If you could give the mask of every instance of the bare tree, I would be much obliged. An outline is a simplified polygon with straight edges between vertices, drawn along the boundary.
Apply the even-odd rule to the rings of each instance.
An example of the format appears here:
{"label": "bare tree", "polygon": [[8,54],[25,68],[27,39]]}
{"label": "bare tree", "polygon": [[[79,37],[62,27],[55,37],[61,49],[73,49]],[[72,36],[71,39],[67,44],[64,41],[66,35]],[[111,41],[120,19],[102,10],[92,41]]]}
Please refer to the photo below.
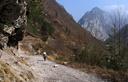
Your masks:
{"label": "bare tree", "polygon": [[114,10],[110,16],[110,24],[111,30],[110,37],[111,41],[110,46],[111,44],[111,49],[112,55],[111,56],[113,57],[110,57],[111,59],[114,63],[111,64],[114,64],[115,63],[119,65],[120,66],[121,65],[120,62],[122,59],[122,51],[121,53],[122,48],[121,37],[121,33],[120,35],[122,27],[124,27],[124,25],[128,24],[127,21],[127,14],[120,8],[116,9],[115,12]]}

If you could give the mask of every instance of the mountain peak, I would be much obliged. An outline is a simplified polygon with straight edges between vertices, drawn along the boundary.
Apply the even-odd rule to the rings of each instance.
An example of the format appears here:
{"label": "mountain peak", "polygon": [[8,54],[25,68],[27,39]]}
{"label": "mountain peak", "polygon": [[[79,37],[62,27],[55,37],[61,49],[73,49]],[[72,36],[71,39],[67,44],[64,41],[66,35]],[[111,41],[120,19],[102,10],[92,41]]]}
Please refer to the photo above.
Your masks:
{"label": "mountain peak", "polygon": [[94,7],[91,11],[92,13],[96,13],[99,12],[97,13],[101,12],[102,14],[103,10],[98,7]]}
{"label": "mountain peak", "polygon": [[85,13],[85,15],[79,20],[79,24],[84,28],[90,32],[93,36],[100,40],[105,41],[108,37],[107,32],[106,34],[106,30],[105,27],[106,29],[105,25],[106,27],[105,23],[104,18],[105,11],[104,11],[101,9],[97,7],[95,7],[90,11]]}
{"label": "mountain peak", "polygon": [[100,10],[100,8],[99,7],[95,7],[91,10]]}

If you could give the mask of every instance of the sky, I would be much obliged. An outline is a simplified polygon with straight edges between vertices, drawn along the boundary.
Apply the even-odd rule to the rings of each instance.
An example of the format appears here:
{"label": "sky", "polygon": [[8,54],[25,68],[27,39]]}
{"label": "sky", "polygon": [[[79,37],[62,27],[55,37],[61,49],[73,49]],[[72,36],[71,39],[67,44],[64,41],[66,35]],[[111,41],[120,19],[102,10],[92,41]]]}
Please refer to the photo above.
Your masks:
{"label": "sky", "polygon": [[64,7],[73,17],[77,22],[86,12],[91,10],[92,8],[97,7],[102,8],[100,9],[107,10],[105,11],[111,10],[115,8],[118,8],[119,7],[124,9],[128,11],[128,0],[57,0],[57,2],[61,4],[63,7],[64,5]]}

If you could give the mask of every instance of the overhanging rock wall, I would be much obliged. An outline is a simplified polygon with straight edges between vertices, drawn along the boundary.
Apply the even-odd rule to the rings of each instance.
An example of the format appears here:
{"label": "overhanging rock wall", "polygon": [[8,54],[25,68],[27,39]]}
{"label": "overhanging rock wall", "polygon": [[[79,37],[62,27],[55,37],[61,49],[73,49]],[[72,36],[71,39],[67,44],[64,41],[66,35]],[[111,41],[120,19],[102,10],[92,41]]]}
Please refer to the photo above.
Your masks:
{"label": "overhanging rock wall", "polygon": [[13,46],[17,45],[18,41],[22,40],[24,32],[24,29],[26,25],[27,21],[26,13],[27,9],[26,6],[27,8],[27,2],[26,4],[25,0],[0,0],[0,47],[1,49],[6,47],[9,46]]}

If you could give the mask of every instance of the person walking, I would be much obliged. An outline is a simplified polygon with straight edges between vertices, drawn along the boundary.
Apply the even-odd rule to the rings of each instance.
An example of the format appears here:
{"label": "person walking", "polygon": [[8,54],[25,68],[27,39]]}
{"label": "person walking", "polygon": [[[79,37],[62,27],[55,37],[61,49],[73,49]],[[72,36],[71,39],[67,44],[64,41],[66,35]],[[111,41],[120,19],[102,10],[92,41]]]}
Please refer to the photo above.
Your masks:
{"label": "person walking", "polygon": [[45,52],[43,52],[43,57],[45,62],[47,59],[47,53]]}

